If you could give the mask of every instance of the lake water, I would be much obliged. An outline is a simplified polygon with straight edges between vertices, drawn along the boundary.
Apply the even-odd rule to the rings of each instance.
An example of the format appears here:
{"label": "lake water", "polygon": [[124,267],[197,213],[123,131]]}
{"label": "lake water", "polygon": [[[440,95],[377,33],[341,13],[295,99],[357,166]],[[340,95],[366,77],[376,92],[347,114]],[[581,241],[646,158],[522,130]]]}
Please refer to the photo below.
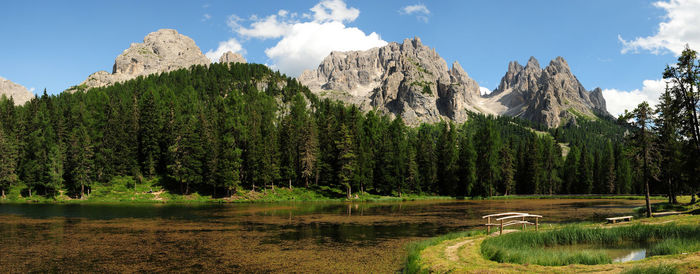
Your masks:
{"label": "lake water", "polygon": [[37,271],[42,272],[171,272],[176,271],[199,272],[343,272],[387,273],[400,270],[405,256],[405,245],[409,242],[450,232],[471,229],[483,224],[482,215],[508,211],[527,212],[542,215],[541,224],[583,221],[602,221],[607,217],[630,213],[634,207],[643,206],[644,200],[631,200],[539,199],[541,200],[429,201],[374,203],[263,203],[224,205],[103,205],[83,204],[61,205],[0,204],[0,273]]}

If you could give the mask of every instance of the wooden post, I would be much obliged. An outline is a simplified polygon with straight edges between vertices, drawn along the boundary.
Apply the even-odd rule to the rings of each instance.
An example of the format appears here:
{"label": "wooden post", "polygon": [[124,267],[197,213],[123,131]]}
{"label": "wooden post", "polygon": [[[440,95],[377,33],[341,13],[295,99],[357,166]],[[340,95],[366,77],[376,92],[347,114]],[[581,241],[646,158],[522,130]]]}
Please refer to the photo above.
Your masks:
{"label": "wooden post", "polygon": [[487,217],[487,226],[486,224],[487,228],[487,235],[490,234],[490,226],[491,222],[490,221],[491,217]]}
{"label": "wooden post", "polygon": [[536,217],[536,231],[538,231],[538,223],[539,217]]}
{"label": "wooden post", "polygon": [[503,220],[501,220],[500,223],[500,231],[499,235],[502,235],[503,229]]}

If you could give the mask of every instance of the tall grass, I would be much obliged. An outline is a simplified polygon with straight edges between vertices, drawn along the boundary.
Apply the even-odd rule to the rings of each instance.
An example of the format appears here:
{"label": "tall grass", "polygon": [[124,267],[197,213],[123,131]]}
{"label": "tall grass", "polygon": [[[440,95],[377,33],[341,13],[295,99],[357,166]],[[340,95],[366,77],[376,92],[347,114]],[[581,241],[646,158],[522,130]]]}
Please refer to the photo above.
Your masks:
{"label": "tall grass", "polygon": [[651,266],[638,266],[631,269],[622,273],[626,274],[674,274],[679,273],[678,268],[677,270],[674,266],[663,264],[659,265]]}
{"label": "tall grass", "polygon": [[468,237],[483,234],[483,231],[479,230],[472,230],[468,231],[455,232],[447,234],[421,241],[415,242],[410,243],[407,247],[408,255],[403,269],[403,273],[421,273],[428,272],[421,268],[420,259],[420,252],[429,247],[440,243],[444,241],[450,240],[463,237]]}
{"label": "tall grass", "polygon": [[561,229],[543,232],[526,232],[514,233],[488,239],[481,244],[481,252],[487,258],[499,262],[518,263],[522,264],[527,263],[550,266],[574,264],[600,264],[611,263],[612,259],[602,251],[590,250],[573,251],[552,249],[548,247],[578,244],[588,244],[611,247],[630,242],[646,244],[650,245],[649,255],[659,255],[676,254],[700,250],[700,227],[692,226],[680,226],[672,224],[666,225],[638,225],[610,228],[586,228],[578,225],[568,226]]}

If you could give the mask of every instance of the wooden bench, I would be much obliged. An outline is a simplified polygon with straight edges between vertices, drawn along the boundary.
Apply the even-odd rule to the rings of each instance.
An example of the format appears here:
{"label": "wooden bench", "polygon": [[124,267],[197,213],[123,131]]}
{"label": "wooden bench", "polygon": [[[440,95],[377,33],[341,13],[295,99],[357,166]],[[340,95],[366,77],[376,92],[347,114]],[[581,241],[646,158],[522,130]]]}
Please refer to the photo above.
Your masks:
{"label": "wooden bench", "polygon": [[[499,235],[502,235],[503,231],[503,227],[512,225],[521,224],[523,230],[525,229],[527,224],[534,224],[525,220],[525,218],[535,218],[535,223],[536,231],[538,231],[539,223],[539,218],[542,218],[542,216],[525,213],[515,212],[509,212],[505,213],[501,213],[488,215],[482,217],[482,219],[486,218],[487,222],[485,225],[487,229],[487,234],[490,234],[490,226],[499,226]],[[497,223],[492,223],[491,220],[492,217],[502,217],[496,219]],[[519,220],[513,220],[505,222],[503,221],[511,219],[521,219]]]}
{"label": "wooden bench", "polygon": [[670,212],[658,212],[652,213],[652,216],[657,217],[667,216],[676,215],[682,214],[682,212],[672,211]]}
{"label": "wooden bench", "polygon": [[605,219],[609,222],[607,223],[612,223],[614,224],[619,221],[632,221],[630,220],[634,217],[632,216],[622,216],[620,217],[615,217],[607,218]]}

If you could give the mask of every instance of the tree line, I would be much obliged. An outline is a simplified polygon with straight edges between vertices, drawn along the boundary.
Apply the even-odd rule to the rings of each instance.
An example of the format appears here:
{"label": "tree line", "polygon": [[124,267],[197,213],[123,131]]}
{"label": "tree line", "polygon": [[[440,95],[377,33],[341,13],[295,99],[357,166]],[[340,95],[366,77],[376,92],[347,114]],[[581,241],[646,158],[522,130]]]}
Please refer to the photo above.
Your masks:
{"label": "tree line", "polygon": [[[516,194],[613,193],[643,193],[645,174],[638,172],[643,163],[634,158],[635,148],[626,136],[636,128],[605,117],[593,119],[580,117],[576,123],[550,130],[516,118],[486,116],[472,113],[464,124],[445,122],[409,127],[400,119],[371,111],[366,113],[337,101],[319,99],[296,80],[257,64],[214,64],[143,77],[106,87],[88,89],[76,87],[74,93],[44,94],[21,106],[14,106],[12,99],[0,99],[0,188],[3,196],[11,187],[21,187],[23,195],[57,196],[61,191],[76,198],[85,197],[94,186],[111,184],[117,179],[128,175],[138,182],[156,178],[168,190],[183,194],[196,192],[217,197],[229,196],[243,189],[250,190],[278,187],[332,188],[342,190],[349,199],[359,192],[387,195],[422,194],[481,197]],[[677,192],[691,184],[678,181],[674,186]]]}

